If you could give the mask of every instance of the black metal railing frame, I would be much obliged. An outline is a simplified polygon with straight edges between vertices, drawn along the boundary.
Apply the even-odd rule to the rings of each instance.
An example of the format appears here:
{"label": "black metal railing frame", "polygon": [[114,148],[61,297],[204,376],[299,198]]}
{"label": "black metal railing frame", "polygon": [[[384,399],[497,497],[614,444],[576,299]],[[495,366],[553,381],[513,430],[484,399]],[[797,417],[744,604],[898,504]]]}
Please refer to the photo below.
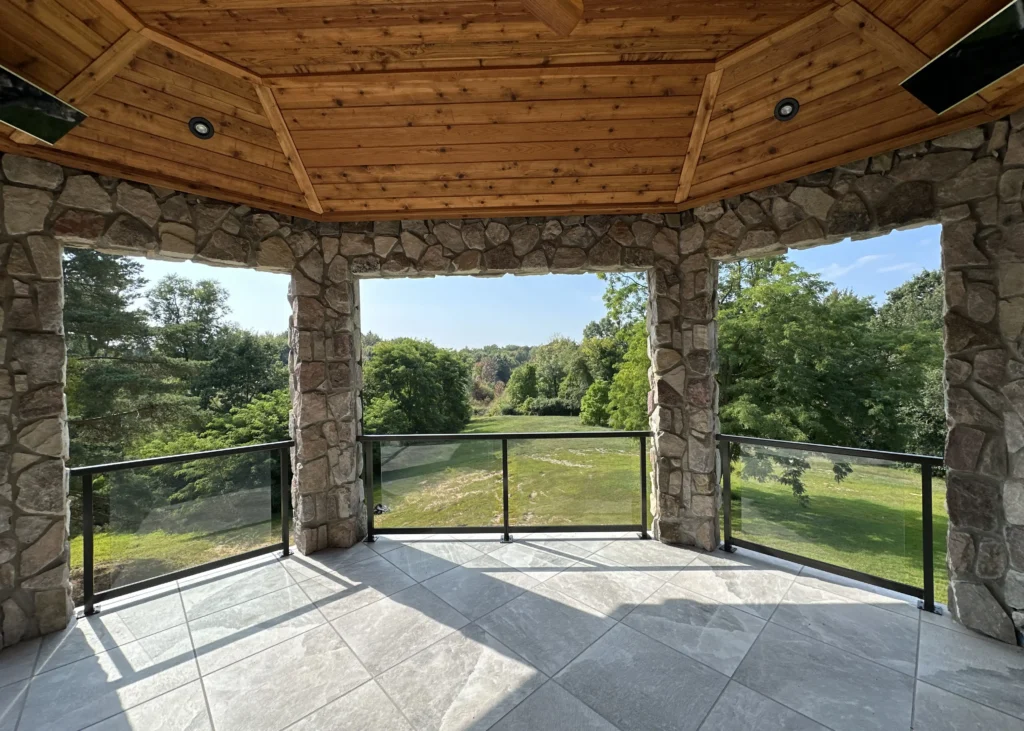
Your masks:
{"label": "black metal railing frame", "polygon": [[[95,613],[95,603],[167,583],[199,573],[277,551],[286,557],[290,552],[290,515],[291,449],[295,444],[293,440],[276,442],[113,463],[69,468],[69,477],[82,477],[83,592],[84,613],[89,616]],[[280,462],[280,480],[281,542],[207,563],[99,592],[94,590],[94,509],[93,476],[113,472],[246,454],[278,451]]]}
{"label": "black metal railing frame", "polygon": [[[731,551],[739,547],[898,592],[919,599],[921,608],[930,612],[936,612],[935,597],[932,500],[932,469],[943,465],[943,460],[938,457],[882,451],[720,434],[717,438],[722,472],[722,496],[724,532],[723,550]],[[921,469],[922,501],[922,539],[923,587],[918,587],[802,556],[732,536],[731,473],[730,448],[732,444],[778,448],[858,458],[864,458],[904,464],[917,464]]]}
{"label": "black metal railing frame", "polygon": [[[642,539],[649,538],[647,514],[648,508],[647,441],[653,434],[648,431],[610,431],[606,432],[559,432],[375,435],[362,435],[357,438],[363,445],[363,465],[364,491],[367,516],[367,542],[374,542],[377,535],[501,533],[503,541],[512,541],[511,529],[520,529],[527,533],[562,532],[600,532],[637,531]],[[510,526],[509,498],[508,442],[515,441],[550,439],[590,439],[595,438],[639,438],[641,517],[640,524],[610,525],[574,525]],[[501,526],[377,528],[374,524],[374,487],[375,483],[373,445],[381,442],[430,443],[452,441],[500,441],[502,452],[502,490],[503,520]]]}

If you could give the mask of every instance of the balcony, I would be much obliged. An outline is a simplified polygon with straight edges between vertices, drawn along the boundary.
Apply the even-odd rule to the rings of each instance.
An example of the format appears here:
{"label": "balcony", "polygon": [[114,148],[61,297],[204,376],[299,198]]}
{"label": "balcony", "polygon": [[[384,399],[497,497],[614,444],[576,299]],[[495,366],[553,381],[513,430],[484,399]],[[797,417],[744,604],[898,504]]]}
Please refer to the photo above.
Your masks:
{"label": "balcony", "polygon": [[[429,490],[431,472],[444,472],[463,492],[447,491],[449,521],[441,527],[418,524],[426,513],[367,510],[367,542],[301,557],[288,551],[287,442],[75,469],[82,482],[83,597],[79,617],[68,629],[5,650],[0,672],[0,729],[149,729],[157,727],[251,731],[286,729],[683,729],[688,731],[948,729],[1020,729],[1024,724],[1024,655],[1018,649],[971,632],[934,607],[932,458],[721,435],[724,545],[709,554],[648,539],[647,432],[385,436],[363,437],[366,495],[422,507],[409,490]],[[135,531],[139,542],[153,525],[217,526],[207,537],[237,533],[227,514],[210,516],[216,506],[245,504],[237,519],[257,527],[266,544],[210,561],[128,583],[117,566],[97,570],[95,545],[117,545],[98,518],[116,523],[119,485],[136,490],[140,471],[186,464],[188,479],[204,479],[237,462],[250,481],[238,481],[243,498],[156,506]],[[578,479],[569,471],[528,509],[518,486],[524,460],[549,459],[554,444],[570,444]],[[835,507],[847,499],[864,508],[872,524],[850,523],[836,540],[809,542],[800,522],[823,523],[837,533]],[[795,467],[810,493],[805,501],[794,501],[792,471],[776,481],[770,464]],[[887,546],[886,561],[843,550],[859,531],[859,541]],[[592,462],[612,459],[617,489],[598,488]],[[486,506],[487,526],[452,518],[469,501]],[[831,499],[815,480],[815,470],[843,475]],[[105,482],[103,504],[93,493],[94,477],[124,473],[136,478]],[[783,519],[776,508],[781,495],[801,510],[803,517]],[[579,522],[585,508],[604,524]],[[581,504],[588,494],[604,496],[594,507]],[[101,572],[109,581],[97,590],[95,579]]]}
{"label": "balcony", "polygon": [[376,542],[307,557],[267,555],[105,602],[96,615],[81,618],[66,631],[8,649],[0,670],[3,729],[130,729],[179,728],[257,731],[261,729],[723,729],[909,729],[912,716],[918,729],[1020,729],[1024,712],[1020,686],[1024,655],[1007,645],[970,633],[944,616],[919,611],[909,598],[878,592],[815,570],[742,552],[705,554],[639,539],[632,533],[547,533],[519,536],[509,545],[492,535],[381,536]]}

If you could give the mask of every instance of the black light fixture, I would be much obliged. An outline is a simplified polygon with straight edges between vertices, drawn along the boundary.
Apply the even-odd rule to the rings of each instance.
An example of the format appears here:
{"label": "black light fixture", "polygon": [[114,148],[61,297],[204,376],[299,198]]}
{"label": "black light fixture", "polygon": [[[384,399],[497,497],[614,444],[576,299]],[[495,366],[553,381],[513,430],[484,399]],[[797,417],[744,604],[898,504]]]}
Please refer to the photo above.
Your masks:
{"label": "black light fixture", "polygon": [[188,126],[191,132],[198,138],[203,140],[207,140],[213,137],[215,133],[214,127],[210,121],[203,117],[194,117],[189,120]]}
{"label": "black light fixture", "polygon": [[798,100],[794,98],[788,97],[779,101],[775,107],[774,112],[775,119],[782,122],[786,122],[792,120],[797,114],[800,108],[800,104]]}

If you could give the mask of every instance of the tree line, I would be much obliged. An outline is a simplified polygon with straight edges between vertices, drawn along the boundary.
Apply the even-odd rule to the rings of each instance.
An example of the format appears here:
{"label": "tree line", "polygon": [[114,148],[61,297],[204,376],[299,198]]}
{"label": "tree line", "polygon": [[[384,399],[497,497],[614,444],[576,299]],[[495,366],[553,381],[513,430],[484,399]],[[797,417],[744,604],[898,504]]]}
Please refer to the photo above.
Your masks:
{"label": "tree line", "polygon": [[[721,431],[788,440],[942,455],[945,433],[942,387],[942,280],[938,271],[923,271],[889,293],[882,304],[846,291],[780,256],[721,265],[719,275],[718,350]],[[561,335],[540,346],[491,346],[450,351],[409,339],[380,342],[371,332],[366,369],[366,428],[381,433],[458,431],[473,413],[499,415],[578,415],[584,424],[627,430],[648,429],[649,358],[645,323],[648,297],[646,276],[638,274],[605,274],[605,317],[586,326],[579,341]]]}

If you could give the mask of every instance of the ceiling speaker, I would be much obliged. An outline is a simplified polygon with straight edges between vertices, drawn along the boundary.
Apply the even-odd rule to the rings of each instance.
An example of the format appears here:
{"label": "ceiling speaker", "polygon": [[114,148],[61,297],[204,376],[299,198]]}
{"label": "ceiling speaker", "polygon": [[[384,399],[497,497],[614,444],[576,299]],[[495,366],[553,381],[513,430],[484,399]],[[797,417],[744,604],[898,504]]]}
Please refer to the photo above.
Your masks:
{"label": "ceiling speaker", "polygon": [[5,123],[37,139],[49,144],[54,144],[82,122],[87,116],[82,112],[0,65],[0,121]]}
{"label": "ceiling speaker", "polygon": [[903,87],[939,115],[1024,65],[1024,0],[1013,1],[905,81]]}

